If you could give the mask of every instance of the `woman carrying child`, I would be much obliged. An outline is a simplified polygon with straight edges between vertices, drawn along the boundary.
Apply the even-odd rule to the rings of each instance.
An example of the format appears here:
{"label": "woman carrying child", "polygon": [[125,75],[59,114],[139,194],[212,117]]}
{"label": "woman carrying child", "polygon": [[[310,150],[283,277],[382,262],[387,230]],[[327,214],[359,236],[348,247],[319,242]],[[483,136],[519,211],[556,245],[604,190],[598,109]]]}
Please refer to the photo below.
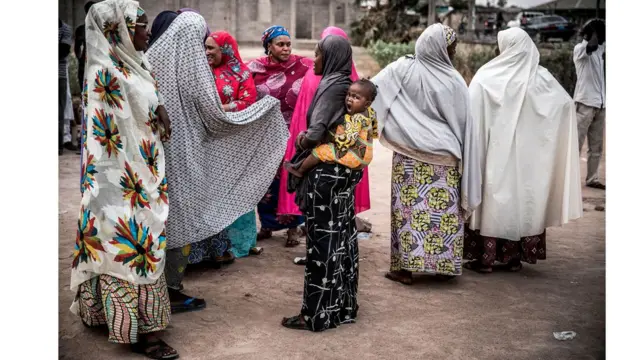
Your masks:
{"label": "woman carrying child", "polygon": [[[291,177],[289,181],[298,179],[296,202],[306,217],[307,238],[306,243],[308,261],[305,267],[305,281],[302,308],[298,315],[282,319],[282,325],[293,329],[321,331],[355,321],[358,310],[357,296],[358,278],[358,249],[354,205],[354,189],[362,177],[362,171],[349,168],[337,162],[333,164],[321,162],[302,179]],[[311,150],[330,139],[330,130],[335,129],[344,121],[345,101],[351,82],[352,49],[347,40],[338,36],[331,35],[320,41],[316,49],[314,72],[323,76],[307,114],[308,130],[300,134],[296,142],[299,151],[292,160],[294,169],[298,169]]]}

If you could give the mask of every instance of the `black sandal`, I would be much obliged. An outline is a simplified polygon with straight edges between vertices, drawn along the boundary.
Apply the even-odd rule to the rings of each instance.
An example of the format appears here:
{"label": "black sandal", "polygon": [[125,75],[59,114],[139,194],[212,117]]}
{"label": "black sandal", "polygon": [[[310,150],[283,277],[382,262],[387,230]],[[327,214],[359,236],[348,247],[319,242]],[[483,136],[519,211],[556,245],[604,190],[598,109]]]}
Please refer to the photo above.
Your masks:
{"label": "black sandal", "polygon": [[282,320],[281,325],[287,328],[297,330],[310,330],[306,323],[302,317],[302,315],[298,315],[293,317],[288,318],[284,317]]}
{"label": "black sandal", "polygon": [[[203,299],[188,296],[179,292],[178,293],[185,299],[174,302],[171,302],[171,313],[174,314],[196,311],[206,308],[206,301]],[[175,290],[170,290],[170,302],[171,300],[171,292]]]}
{"label": "black sandal", "polygon": [[300,245],[300,241],[295,238],[299,235],[297,227],[293,229],[289,229],[287,232],[287,239],[285,245],[285,247],[289,248],[294,247]]}
{"label": "black sandal", "polygon": [[165,360],[174,359],[178,359],[179,355],[176,350],[160,339],[153,341],[146,341],[146,340],[130,345],[133,352],[147,356],[148,358],[155,359]]}

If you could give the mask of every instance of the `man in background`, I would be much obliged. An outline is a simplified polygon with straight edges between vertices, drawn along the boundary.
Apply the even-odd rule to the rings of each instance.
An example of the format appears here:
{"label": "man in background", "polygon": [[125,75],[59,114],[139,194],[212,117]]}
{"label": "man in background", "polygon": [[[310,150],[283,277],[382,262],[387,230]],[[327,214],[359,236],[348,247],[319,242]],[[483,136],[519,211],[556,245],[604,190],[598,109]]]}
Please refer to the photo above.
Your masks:
{"label": "man in background", "polygon": [[59,85],[58,89],[59,105],[58,118],[59,118],[58,141],[59,155],[63,155],[64,143],[64,113],[66,104],[67,88],[68,75],[67,74],[67,58],[70,53],[72,42],[72,31],[70,27],[59,19],[59,75]]}
{"label": "man in background", "polygon": [[[77,73],[78,79],[78,83],[81,89],[82,89],[84,81],[84,72],[86,60],[86,47],[85,28],[85,24],[78,26],[75,31],[74,53],[78,61],[78,69]],[[89,13],[90,8],[96,3],[92,1],[88,1],[84,6],[85,15]]]}
{"label": "man in background", "polygon": [[579,142],[579,150],[581,150],[586,136],[588,140],[588,156],[586,186],[593,188],[605,190],[605,185],[600,182],[598,176],[598,170],[603,148],[604,127],[605,119],[605,78],[604,74],[605,42],[605,21],[600,19],[592,19],[584,26],[580,34],[584,40],[574,47],[573,58],[577,74],[577,81],[574,96],[574,100],[576,104]]}

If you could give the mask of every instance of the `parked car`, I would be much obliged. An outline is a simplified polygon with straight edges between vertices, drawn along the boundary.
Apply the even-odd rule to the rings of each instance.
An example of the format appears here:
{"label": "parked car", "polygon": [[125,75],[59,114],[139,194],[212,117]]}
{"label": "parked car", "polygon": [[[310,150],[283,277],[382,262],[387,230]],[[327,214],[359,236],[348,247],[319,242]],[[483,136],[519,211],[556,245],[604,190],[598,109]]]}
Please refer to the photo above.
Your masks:
{"label": "parked car", "polygon": [[532,18],[528,21],[527,25],[523,25],[521,28],[527,32],[531,36],[539,42],[544,42],[552,38],[559,38],[565,41],[569,41],[576,33],[576,25],[570,22],[561,16],[553,15],[545,15]]}
{"label": "parked car", "polygon": [[507,27],[511,28],[512,27],[520,27],[523,25],[527,25],[531,19],[537,17],[542,16],[546,15],[545,14],[541,12],[525,11],[517,14],[515,19],[507,23]]}

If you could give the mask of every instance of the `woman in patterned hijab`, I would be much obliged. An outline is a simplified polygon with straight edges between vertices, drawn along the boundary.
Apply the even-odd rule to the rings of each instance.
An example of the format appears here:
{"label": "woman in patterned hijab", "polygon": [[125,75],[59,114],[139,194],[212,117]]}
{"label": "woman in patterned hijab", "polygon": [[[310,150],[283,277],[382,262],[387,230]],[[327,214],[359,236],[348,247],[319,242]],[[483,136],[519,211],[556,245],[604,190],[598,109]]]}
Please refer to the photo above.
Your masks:
{"label": "woman in patterned hijab", "polygon": [[167,265],[165,270],[171,301],[172,312],[198,310],[206,306],[204,300],[187,296],[180,291],[186,265],[204,260],[214,260],[229,250],[227,228],[238,218],[254,209],[268,188],[284,154],[289,133],[275,97],[267,96],[241,111],[224,111],[212,72],[205,55],[204,39],[207,34],[205,19],[195,12],[182,12],[147,52],[157,74],[160,87],[167,100],[167,111],[172,118],[173,130],[171,141],[165,142],[168,180],[171,191],[171,209],[167,224]]}
{"label": "woman in patterned hijab", "polygon": [[164,274],[166,240],[165,227],[168,212],[167,183],[165,175],[165,154],[157,124],[160,119],[165,130],[169,130],[162,99],[150,66],[143,52],[147,48],[148,34],[148,18],[135,0],[106,0],[94,5],[88,13],[86,30],[87,48],[87,66],[83,97],[85,110],[82,170],[82,196],[77,235],[72,264],[71,287],[77,294],[71,310],[78,315],[86,326],[108,326],[110,342],[132,344],[133,350],[154,359],[171,359],[179,357],[177,352],[154,335],[168,326],[170,319],[170,306]]}
{"label": "woman in patterned hijab", "polygon": [[415,56],[404,57],[389,65],[372,79],[380,91],[373,105],[378,115],[381,145],[394,150],[391,201],[391,263],[387,278],[408,285],[412,284],[413,274],[427,274],[451,277],[462,274],[464,220],[481,202],[481,177],[479,153],[470,149],[478,142],[480,136],[471,116],[469,95],[466,83],[452,65],[457,40],[453,30],[441,24],[435,24],[428,27],[416,41]]}

